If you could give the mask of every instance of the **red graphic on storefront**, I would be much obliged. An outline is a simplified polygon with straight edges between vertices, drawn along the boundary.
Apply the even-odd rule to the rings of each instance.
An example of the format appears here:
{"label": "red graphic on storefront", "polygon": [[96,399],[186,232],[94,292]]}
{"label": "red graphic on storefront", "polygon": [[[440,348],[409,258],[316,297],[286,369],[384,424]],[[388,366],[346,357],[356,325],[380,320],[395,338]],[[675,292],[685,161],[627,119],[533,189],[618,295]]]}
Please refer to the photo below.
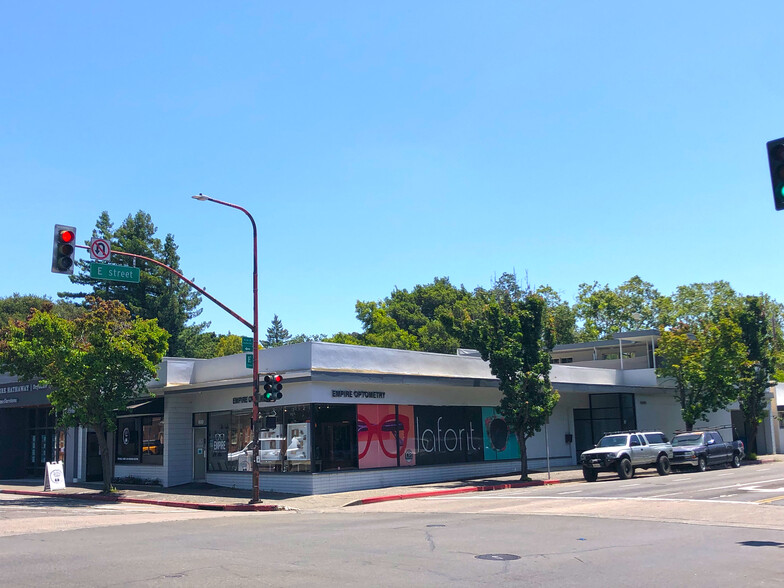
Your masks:
{"label": "red graphic on storefront", "polygon": [[413,419],[413,407],[407,406],[400,406],[396,412],[395,405],[357,405],[357,431],[359,468],[390,467],[401,465],[414,465],[413,438],[414,433],[411,426]]}

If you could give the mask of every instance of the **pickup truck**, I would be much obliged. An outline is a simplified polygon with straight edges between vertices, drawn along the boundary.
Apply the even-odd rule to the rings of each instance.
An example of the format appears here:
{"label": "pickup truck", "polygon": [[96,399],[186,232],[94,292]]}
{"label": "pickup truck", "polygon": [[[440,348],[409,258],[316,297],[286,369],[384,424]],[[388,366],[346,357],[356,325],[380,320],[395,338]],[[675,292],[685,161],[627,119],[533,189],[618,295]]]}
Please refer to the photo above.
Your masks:
{"label": "pickup truck", "polygon": [[670,471],[670,459],[673,455],[673,449],[664,434],[658,431],[624,431],[604,435],[594,449],[583,452],[580,457],[584,479],[589,482],[596,482],[599,472],[616,472],[621,480],[626,480],[633,476],[636,468],[644,469],[655,468],[660,475],[668,475]]}
{"label": "pickup truck", "polygon": [[727,464],[734,468],[739,467],[745,455],[745,449],[742,441],[725,442],[718,431],[712,430],[701,430],[676,434],[672,440],[673,452],[671,463],[672,468],[681,468],[685,466],[691,466],[702,472],[711,466]]}

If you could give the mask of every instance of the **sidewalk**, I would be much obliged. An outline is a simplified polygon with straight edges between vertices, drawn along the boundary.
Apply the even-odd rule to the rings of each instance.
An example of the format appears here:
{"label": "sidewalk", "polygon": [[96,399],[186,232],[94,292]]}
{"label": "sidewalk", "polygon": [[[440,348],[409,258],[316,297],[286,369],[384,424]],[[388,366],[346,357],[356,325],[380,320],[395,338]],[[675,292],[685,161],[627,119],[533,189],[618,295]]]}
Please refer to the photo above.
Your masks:
{"label": "sidewalk", "polygon": [[[101,494],[101,485],[97,483],[78,484],[72,485],[63,490],[43,492],[43,480],[16,480],[0,481],[0,494],[10,494],[60,498],[65,497],[79,500],[147,504],[178,508],[231,511],[332,510],[350,506],[385,501],[494,490],[579,481],[583,480],[581,468],[577,466],[552,468],[550,476],[546,471],[533,471],[528,474],[533,482],[520,482],[519,475],[512,475],[432,483],[419,485],[379,488],[339,493],[303,496],[265,492],[260,493],[261,504],[249,504],[252,491],[221,487],[203,483],[193,483],[169,488],[117,485],[118,492],[108,496]],[[783,455],[766,455],[755,461],[745,461],[744,465],[784,461]]]}
{"label": "sidewalk", "polygon": [[547,472],[536,471],[528,473],[533,482],[520,482],[520,475],[514,475],[456,481],[438,482],[420,485],[379,488],[339,493],[305,496],[264,492],[260,493],[261,504],[249,504],[252,491],[220,487],[205,483],[194,483],[168,488],[156,487],[117,485],[117,492],[111,495],[102,495],[100,483],[81,483],[69,486],[63,490],[43,492],[43,481],[31,480],[12,480],[0,481],[0,494],[8,494],[60,498],[66,497],[81,500],[145,504],[182,508],[209,510],[240,511],[311,510],[331,509],[374,502],[450,494],[484,491],[558,483],[582,479],[581,469],[574,467],[553,469],[549,478]]}

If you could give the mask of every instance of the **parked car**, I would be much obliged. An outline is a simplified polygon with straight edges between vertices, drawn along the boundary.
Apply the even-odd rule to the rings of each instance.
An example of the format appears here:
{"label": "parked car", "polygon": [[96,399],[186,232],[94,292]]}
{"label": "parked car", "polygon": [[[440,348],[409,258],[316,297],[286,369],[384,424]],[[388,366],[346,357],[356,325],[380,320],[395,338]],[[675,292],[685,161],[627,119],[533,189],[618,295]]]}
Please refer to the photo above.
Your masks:
{"label": "parked car", "polygon": [[682,468],[688,466],[694,467],[699,471],[704,471],[711,466],[728,464],[735,468],[739,467],[745,455],[745,448],[742,441],[725,442],[717,430],[701,430],[676,434],[672,440],[673,456],[671,462],[672,468]]}
{"label": "parked car", "polygon": [[656,468],[659,475],[666,475],[670,473],[670,461],[673,455],[673,449],[667,438],[663,433],[656,431],[630,431],[605,434],[594,449],[583,452],[580,457],[584,479],[589,482],[595,482],[599,472],[617,472],[620,479],[628,479],[633,476],[636,468]]}

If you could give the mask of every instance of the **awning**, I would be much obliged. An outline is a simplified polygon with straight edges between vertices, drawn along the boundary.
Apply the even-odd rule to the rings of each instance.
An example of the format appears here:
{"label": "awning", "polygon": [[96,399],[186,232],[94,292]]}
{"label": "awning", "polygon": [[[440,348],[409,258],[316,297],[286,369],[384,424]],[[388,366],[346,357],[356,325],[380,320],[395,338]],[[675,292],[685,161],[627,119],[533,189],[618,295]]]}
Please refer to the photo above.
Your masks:
{"label": "awning", "polygon": [[164,413],[164,397],[136,401],[117,414],[120,416],[162,414]]}

